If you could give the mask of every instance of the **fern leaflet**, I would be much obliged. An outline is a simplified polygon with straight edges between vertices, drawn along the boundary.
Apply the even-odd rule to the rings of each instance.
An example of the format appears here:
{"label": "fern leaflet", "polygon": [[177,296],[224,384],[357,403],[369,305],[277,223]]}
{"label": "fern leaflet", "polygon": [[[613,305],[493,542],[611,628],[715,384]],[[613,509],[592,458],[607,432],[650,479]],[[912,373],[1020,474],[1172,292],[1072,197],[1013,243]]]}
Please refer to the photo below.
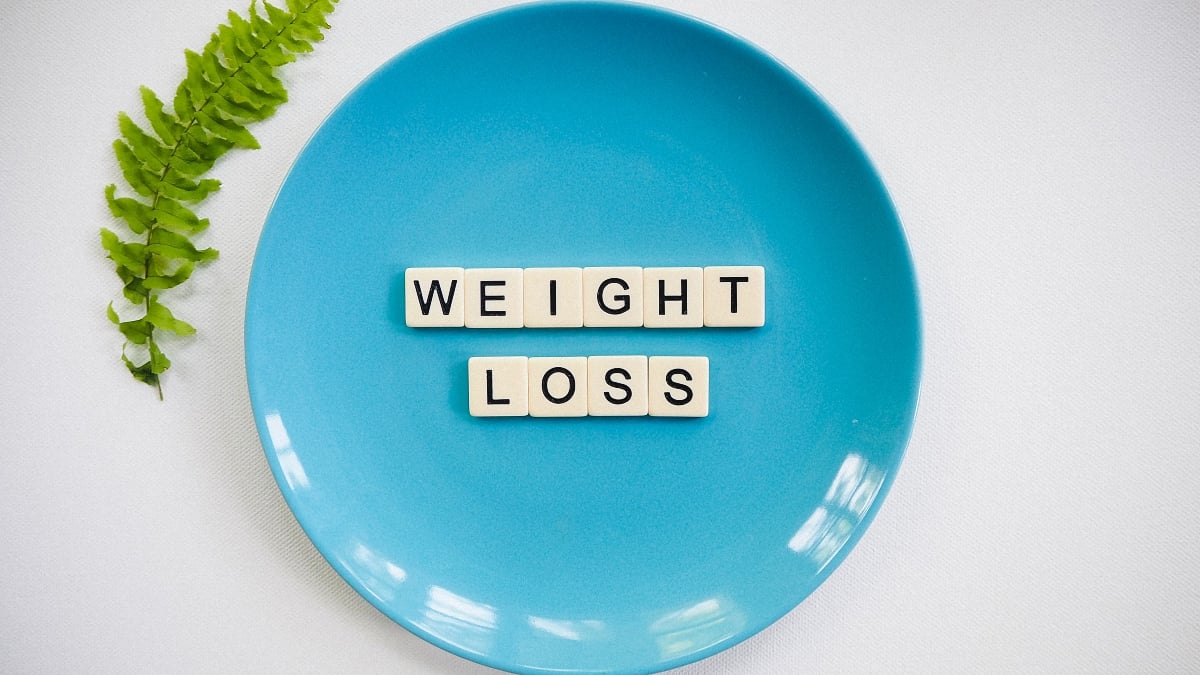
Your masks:
{"label": "fern leaflet", "polygon": [[[125,338],[121,359],[134,378],[154,387],[162,399],[161,375],[172,365],[156,340],[156,330],[190,336],[196,329],[174,315],[161,300],[161,293],[187,281],[197,265],[217,258],[214,248],[197,248],[191,238],[209,225],[208,219],[199,217],[192,207],[220,188],[220,182],[205,176],[218,158],[233,148],[258,149],[258,142],[245,126],[270,117],[287,99],[286,88],[274,72],[320,41],[336,0],[286,0],[286,9],[252,0],[246,18],[232,11],[200,52],[185,50],[187,74],[178,87],[170,109],[147,86],[140,89],[148,131],[123,112],[118,115],[119,138],[112,145],[127,186],[134,196],[117,196],[117,185],[107,185],[104,196],[114,217],[124,222],[137,239],[128,241],[110,229],[100,228],[100,242],[123,285],[123,296],[140,310],[141,317],[122,320],[110,302],[106,314]],[[145,361],[137,362],[128,355],[131,344],[144,349]]]}

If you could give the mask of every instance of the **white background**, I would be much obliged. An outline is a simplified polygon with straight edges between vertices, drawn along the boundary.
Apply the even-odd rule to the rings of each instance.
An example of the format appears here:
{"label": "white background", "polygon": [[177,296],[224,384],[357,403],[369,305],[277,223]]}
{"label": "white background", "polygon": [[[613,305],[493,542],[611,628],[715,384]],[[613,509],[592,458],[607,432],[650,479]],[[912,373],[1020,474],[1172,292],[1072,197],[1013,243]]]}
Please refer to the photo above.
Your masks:
{"label": "white background", "polygon": [[[920,279],[926,336],[923,390],[914,437],[890,498],[854,553],[815,594],[774,626],[729,651],[678,672],[692,675],[816,672],[1195,672],[1200,663],[1200,7],[1193,2],[916,3],[672,0],[663,4],[718,24],[757,43],[804,76],[844,118],[874,159],[904,219]],[[325,44],[285,72],[292,102],[255,130],[263,150],[228,154],[213,171],[225,187],[201,209],[214,223],[203,242],[221,249],[221,260],[201,270],[173,304],[201,333],[167,346],[177,365],[166,379],[166,402],[130,379],[117,359],[121,341],[102,313],[119,286],[98,245],[97,228],[111,225],[101,188],[120,177],[110,150],[117,110],[137,111],[139,83],[170,96],[183,71],[182,47],[202,47],[230,1],[45,3],[5,1],[0,9],[0,590],[0,672],[277,672],[489,673],[407,634],[359,598],[322,560],[290,515],[268,470],[252,421],[243,371],[242,316],[253,249],[271,199],[305,140],[353,85],[407,45],[503,2],[344,0]]]}

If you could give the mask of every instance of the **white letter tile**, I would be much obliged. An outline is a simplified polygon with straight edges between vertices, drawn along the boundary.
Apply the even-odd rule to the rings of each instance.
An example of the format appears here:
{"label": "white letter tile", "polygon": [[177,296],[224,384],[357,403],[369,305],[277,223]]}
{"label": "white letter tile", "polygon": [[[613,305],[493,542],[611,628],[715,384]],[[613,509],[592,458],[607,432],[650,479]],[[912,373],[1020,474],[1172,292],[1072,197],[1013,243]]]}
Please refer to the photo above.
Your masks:
{"label": "white letter tile", "polygon": [[582,268],[526,268],[524,272],[524,326],[529,327],[559,327],[566,328],[583,326]]}
{"label": "white letter tile", "polygon": [[523,326],[523,270],[519,268],[492,268],[474,269],[468,268],[465,272],[466,297],[465,324],[467,328],[519,328]]}
{"label": "white letter tile", "polygon": [[528,358],[523,356],[502,357],[473,357],[468,360],[469,408],[472,417],[524,416],[528,414]]}
{"label": "white letter tile", "polygon": [[437,268],[406,268],[405,273],[405,291],[404,295],[406,324],[410,327],[464,327],[464,269],[459,267],[439,267]]}
{"label": "white letter tile", "polygon": [[641,327],[643,320],[643,270],[639,267],[591,267],[583,269],[583,285],[584,325],[591,327]]}
{"label": "white letter tile", "polygon": [[593,356],[588,358],[588,414],[594,416],[640,416],[648,414],[647,395],[647,356]]}
{"label": "white letter tile", "polygon": [[765,287],[764,268],[760,266],[717,266],[704,268],[704,325],[712,327],[754,327],[763,326],[765,322]]}
{"label": "white letter tile", "polygon": [[528,381],[529,415],[536,417],[580,417],[588,415],[588,376],[587,357],[530,357],[528,365]]}
{"label": "white letter tile", "polygon": [[648,368],[649,396],[648,408],[650,416],[673,417],[706,417],[709,410],[709,362],[707,357],[697,356],[656,356],[649,358]]}
{"label": "white letter tile", "polygon": [[704,280],[703,269],[698,267],[664,267],[660,268],[645,268],[643,277],[644,299],[643,304],[644,326],[648,328],[698,328],[704,326],[704,306],[703,302]]}

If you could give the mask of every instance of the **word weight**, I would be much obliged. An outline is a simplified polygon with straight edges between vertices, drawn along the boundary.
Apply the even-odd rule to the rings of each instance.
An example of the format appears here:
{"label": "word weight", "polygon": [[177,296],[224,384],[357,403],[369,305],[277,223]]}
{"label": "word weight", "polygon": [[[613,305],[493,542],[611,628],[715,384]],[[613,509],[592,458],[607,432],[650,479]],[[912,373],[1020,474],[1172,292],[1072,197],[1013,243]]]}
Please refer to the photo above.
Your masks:
{"label": "word weight", "polygon": [[763,266],[712,266],[708,267],[469,268],[449,267],[407,268],[405,272],[404,293],[406,325],[415,328],[440,327],[499,328],[641,327],[652,328],[756,327],[765,325],[765,276]]}

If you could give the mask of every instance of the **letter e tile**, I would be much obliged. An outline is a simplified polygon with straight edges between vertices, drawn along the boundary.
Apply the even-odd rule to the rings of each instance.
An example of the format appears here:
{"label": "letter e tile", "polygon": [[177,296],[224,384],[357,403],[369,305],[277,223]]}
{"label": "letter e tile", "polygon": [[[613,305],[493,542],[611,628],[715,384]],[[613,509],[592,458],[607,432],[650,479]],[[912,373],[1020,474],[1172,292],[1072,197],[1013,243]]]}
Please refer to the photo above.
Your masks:
{"label": "letter e tile", "polygon": [[465,326],[469,328],[519,328],[523,326],[522,310],[523,306],[523,270],[519,268],[489,268],[475,269],[467,268],[464,273],[466,290]]}

